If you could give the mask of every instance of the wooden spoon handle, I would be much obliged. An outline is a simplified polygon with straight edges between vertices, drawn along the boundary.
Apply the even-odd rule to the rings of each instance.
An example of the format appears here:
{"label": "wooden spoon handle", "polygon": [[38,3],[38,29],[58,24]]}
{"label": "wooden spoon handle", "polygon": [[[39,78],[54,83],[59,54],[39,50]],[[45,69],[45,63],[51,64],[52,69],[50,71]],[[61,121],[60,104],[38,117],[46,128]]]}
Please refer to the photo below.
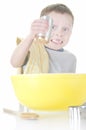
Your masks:
{"label": "wooden spoon handle", "polygon": [[4,112],[9,114],[18,116],[24,119],[36,119],[40,116],[37,115],[39,114],[26,112],[22,113],[8,109],[4,108],[3,110]]}
{"label": "wooden spoon handle", "polygon": [[34,113],[24,112],[26,113],[20,113],[20,117],[26,119],[36,119],[40,116],[38,114]]}

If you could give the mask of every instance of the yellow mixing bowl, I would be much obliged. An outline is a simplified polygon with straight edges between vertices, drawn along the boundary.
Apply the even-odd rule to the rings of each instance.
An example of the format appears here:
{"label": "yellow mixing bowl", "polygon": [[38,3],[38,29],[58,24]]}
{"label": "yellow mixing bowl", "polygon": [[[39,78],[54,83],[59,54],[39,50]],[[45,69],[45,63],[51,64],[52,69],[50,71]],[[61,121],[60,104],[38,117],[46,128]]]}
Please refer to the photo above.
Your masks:
{"label": "yellow mixing bowl", "polygon": [[15,75],[11,76],[12,85],[13,85],[15,93],[20,103],[26,106],[31,109],[38,110],[64,110],[68,109],[69,106],[77,106],[81,105],[86,102],[86,74],[26,74],[28,75],[23,74],[21,75]]}

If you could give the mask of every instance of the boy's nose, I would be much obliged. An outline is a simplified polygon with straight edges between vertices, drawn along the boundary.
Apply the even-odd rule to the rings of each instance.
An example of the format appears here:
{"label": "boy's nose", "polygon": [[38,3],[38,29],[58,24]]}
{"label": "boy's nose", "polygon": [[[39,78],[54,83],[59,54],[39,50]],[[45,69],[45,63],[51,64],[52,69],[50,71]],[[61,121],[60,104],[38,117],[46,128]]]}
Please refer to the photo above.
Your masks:
{"label": "boy's nose", "polygon": [[56,36],[61,37],[63,36],[63,33],[61,31],[57,31],[56,34]]}

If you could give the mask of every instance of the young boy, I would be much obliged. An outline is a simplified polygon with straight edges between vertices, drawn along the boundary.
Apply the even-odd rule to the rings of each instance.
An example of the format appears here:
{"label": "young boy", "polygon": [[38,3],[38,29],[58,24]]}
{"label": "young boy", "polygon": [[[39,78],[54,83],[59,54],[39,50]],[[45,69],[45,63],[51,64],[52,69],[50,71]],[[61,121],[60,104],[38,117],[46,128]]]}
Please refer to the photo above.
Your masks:
{"label": "young boy", "polygon": [[[46,45],[45,43],[45,48],[48,54],[49,58],[49,69],[48,73],[74,73],[76,70],[76,57],[71,53],[63,49],[64,46],[67,45],[68,42],[71,35],[74,21],[74,17],[71,11],[66,5],[62,4],[52,4],[54,5],[49,5],[42,10],[40,16],[44,16],[45,15],[50,16],[53,20],[53,25],[52,29],[51,36],[48,43]],[[32,22],[30,32],[26,38],[22,41],[22,44],[19,44],[17,48],[14,51],[11,58],[11,63],[13,66],[14,67],[20,67],[26,64],[27,64],[26,59],[27,56],[30,50],[31,45],[33,41],[33,40],[37,34],[42,33],[46,33],[46,32],[48,29],[48,22],[45,20],[41,19],[37,19]]]}

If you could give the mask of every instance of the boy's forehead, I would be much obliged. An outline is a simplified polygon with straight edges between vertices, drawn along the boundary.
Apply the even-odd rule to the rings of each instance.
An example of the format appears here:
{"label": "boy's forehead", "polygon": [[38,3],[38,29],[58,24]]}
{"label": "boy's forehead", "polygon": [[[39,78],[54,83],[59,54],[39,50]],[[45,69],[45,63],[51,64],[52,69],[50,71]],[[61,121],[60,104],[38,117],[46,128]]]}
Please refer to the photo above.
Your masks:
{"label": "boy's forehead", "polygon": [[51,12],[48,14],[53,20],[54,24],[55,24],[59,22],[63,23],[61,22],[63,22],[67,24],[71,24],[69,25],[73,24],[73,21],[72,16],[67,13],[63,13],[55,12]]}

